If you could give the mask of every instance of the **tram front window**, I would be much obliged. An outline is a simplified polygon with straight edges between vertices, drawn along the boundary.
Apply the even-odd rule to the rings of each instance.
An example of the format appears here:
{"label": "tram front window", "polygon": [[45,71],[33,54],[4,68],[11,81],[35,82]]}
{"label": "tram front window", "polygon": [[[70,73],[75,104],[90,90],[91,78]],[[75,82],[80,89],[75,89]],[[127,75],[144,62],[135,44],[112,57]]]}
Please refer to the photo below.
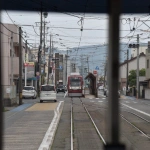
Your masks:
{"label": "tram front window", "polygon": [[70,85],[73,86],[80,86],[81,84],[81,82],[79,78],[75,79],[77,78],[71,78],[70,81]]}

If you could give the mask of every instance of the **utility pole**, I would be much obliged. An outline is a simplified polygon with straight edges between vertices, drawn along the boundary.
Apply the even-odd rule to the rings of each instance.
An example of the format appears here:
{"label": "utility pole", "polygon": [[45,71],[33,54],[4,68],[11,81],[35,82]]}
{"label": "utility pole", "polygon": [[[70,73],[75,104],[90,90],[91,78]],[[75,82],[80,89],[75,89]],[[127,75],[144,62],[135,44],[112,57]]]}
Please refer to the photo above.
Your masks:
{"label": "utility pole", "polygon": [[41,82],[42,85],[42,81],[41,76],[42,78],[41,73],[41,60],[42,46],[42,26],[43,22],[42,17],[43,14],[42,9],[42,1],[41,4],[41,20],[40,25],[41,23],[40,28],[41,26],[40,31],[40,45],[39,52],[40,50],[39,56],[40,54],[39,58],[40,62],[39,60],[39,69]]}
{"label": "utility pole", "polygon": [[88,74],[89,72],[89,56],[87,56],[87,60],[88,68]]}
{"label": "utility pole", "polygon": [[37,81],[37,88],[38,94],[39,96],[40,88],[41,74],[41,59],[42,45],[42,2],[41,4],[41,20],[40,24],[41,22],[40,29],[40,42],[38,54],[38,66],[37,70],[39,73],[39,79]]}
{"label": "utility pole", "polygon": [[27,41],[26,39],[25,46],[25,87],[27,84],[27,64],[26,66],[27,60]]}
{"label": "utility pole", "polygon": [[67,70],[68,72],[67,67],[68,55],[68,49],[67,49],[66,62],[66,86],[67,84]]}
{"label": "utility pole", "polygon": [[[45,23],[46,25],[45,21],[44,19],[44,58],[46,62],[45,55]],[[44,72],[43,70],[44,73],[44,77],[45,75],[45,61],[44,64]]]}
{"label": "utility pole", "polygon": [[138,93],[140,92],[139,89],[139,34],[137,34],[137,78],[136,82],[137,88],[137,99],[138,99],[140,94]]}
{"label": "utility pole", "polygon": [[50,70],[51,57],[51,48],[52,50],[51,45],[51,34],[50,37],[50,50],[49,54],[48,67],[48,72],[47,85],[49,82],[49,73],[51,73]]}
{"label": "utility pole", "polygon": [[[51,77],[52,81],[52,85],[54,82],[54,75],[53,64],[54,66],[53,61],[52,63],[52,76]],[[53,44],[52,35],[51,38],[51,43],[52,47],[51,54],[51,59],[53,56],[53,52],[54,52],[53,48]],[[52,59],[50,60],[52,61]]]}
{"label": "utility pole", "polygon": [[126,70],[127,68],[126,73],[126,96],[128,92],[128,64],[129,54],[129,50],[127,50],[127,66]]}
{"label": "utility pole", "polygon": [[11,86],[13,86],[13,53],[14,55],[13,46],[13,32],[11,32]]}
{"label": "utility pole", "polygon": [[22,103],[22,31],[20,26],[19,28],[19,105],[23,104]]}

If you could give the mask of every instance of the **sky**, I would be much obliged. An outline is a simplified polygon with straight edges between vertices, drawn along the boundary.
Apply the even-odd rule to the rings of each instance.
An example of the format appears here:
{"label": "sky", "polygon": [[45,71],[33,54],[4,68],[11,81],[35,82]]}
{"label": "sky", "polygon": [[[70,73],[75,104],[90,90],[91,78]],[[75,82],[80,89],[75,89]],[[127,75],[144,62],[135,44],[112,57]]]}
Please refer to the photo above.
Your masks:
{"label": "sky", "polygon": [[[75,48],[76,52],[76,58],[79,58],[80,53],[76,51],[80,51],[83,46],[103,46],[108,45],[108,15],[104,14],[75,14],[77,17],[61,13],[55,13],[49,12],[47,18],[45,19],[46,23],[47,32],[46,41],[46,45],[49,46],[50,44],[50,34],[52,35],[54,43],[54,47],[60,50],[65,51],[70,49]],[[125,43],[126,45],[120,47],[121,53],[125,53],[128,48],[128,44],[132,43],[136,43],[136,38],[137,34],[140,34],[140,43],[146,43],[149,41],[150,33],[150,14],[140,14],[136,15],[132,14],[123,14],[120,18],[120,43]],[[22,12],[2,11],[2,23],[10,23],[15,24],[22,27],[22,29],[24,32],[24,38],[27,39],[30,44],[36,44],[37,48],[39,46],[40,32],[40,12]],[[86,48],[83,53],[86,55],[91,55],[91,59],[93,59],[92,56],[93,49],[86,51]],[[23,26],[25,25],[31,25],[29,26]],[[81,31],[82,27],[84,29]],[[70,14],[75,15],[71,13],[70,13]],[[107,49],[106,54],[107,56]]]}

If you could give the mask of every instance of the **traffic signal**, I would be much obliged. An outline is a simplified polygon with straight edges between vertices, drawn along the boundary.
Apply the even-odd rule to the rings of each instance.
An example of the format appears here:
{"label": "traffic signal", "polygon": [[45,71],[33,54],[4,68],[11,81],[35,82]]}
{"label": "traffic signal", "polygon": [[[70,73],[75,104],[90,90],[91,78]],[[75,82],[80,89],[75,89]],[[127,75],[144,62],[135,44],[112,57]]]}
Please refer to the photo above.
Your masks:
{"label": "traffic signal", "polygon": [[129,46],[127,47],[132,48],[138,48],[139,46],[139,44],[129,44]]}

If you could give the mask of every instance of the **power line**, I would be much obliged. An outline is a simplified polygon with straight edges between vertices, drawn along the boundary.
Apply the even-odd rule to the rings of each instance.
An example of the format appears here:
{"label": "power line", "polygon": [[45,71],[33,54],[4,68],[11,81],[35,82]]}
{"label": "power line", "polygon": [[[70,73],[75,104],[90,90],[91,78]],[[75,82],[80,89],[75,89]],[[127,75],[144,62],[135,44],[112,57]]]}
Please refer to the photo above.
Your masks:
{"label": "power line", "polygon": [[11,18],[7,11],[8,10],[5,10],[9,18],[16,27],[19,28],[14,22]]}
{"label": "power line", "polygon": [[41,35],[38,35],[34,27],[35,26],[32,26],[34,30],[34,31],[38,37],[39,36]]}
{"label": "power line", "polygon": [[[58,28],[63,29],[67,29],[80,30],[80,28],[77,28],[73,27],[75,28],[67,27],[57,27],[51,26],[51,28]],[[100,30],[104,31],[103,30],[105,31],[109,29],[100,29],[86,28],[82,29],[85,30],[97,30],[95,31]],[[132,31],[130,30],[119,30],[122,31]]]}

